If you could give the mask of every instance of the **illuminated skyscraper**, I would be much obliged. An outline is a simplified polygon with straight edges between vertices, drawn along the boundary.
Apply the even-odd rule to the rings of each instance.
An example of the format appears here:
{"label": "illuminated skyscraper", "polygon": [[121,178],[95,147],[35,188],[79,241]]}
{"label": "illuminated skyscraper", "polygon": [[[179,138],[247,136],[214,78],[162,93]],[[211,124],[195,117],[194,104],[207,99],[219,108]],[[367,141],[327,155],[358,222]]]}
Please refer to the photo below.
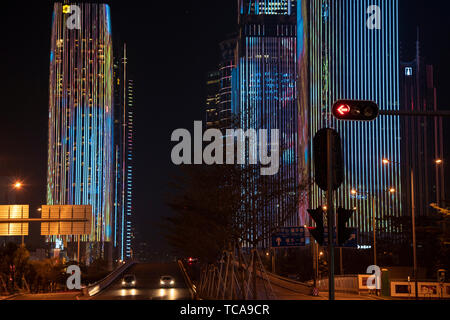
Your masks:
{"label": "illuminated skyscraper", "polygon": [[[418,117],[406,117],[401,120],[402,128],[402,137],[403,173],[403,182],[405,186],[411,186],[411,179],[410,168],[413,168],[414,180],[414,193],[415,209],[417,216],[430,216],[436,212],[430,205],[432,202],[444,206],[445,197],[444,160],[443,129],[442,118]],[[400,78],[401,108],[406,111],[437,111],[437,90],[435,86],[435,80],[434,69],[432,65],[427,65],[421,51],[419,39],[417,40],[414,57],[411,61],[401,63]],[[403,193],[406,212],[411,212],[411,188],[405,188]]]}
{"label": "illuminated skyscraper", "polygon": [[132,257],[133,227],[133,195],[134,173],[133,167],[134,157],[134,82],[130,77],[128,69],[128,61],[126,44],[122,46],[115,59],[114,70],[114,84],[115,88],[114,92],[115,96],[114,102],[115,106],[114,126],[115,154],[115,199],[114,222],[114,245],[118,258],[122,260]]}
{"label": "illuminated skyscraper", "polygon": [[207,73],[206,94],[206,125],[207,129],[221,129],[225,134],[225,129],[231,128],[232,114],[232,72],[235,66],[235,59],[236,39],[235,38],[220,42],[220,49],[222,55],[218,70]]}
{"label": "illuminated skyscraper", "polygon": [[[113,205],[113,172],[114,167],[113,156],[113,61],[110,8],[104,4],[76,4],[65,6],[55,2],[53,15],[50,60],[48,174],[47,193],[47,204],[52,205],[56,204],[69,205],[92,205],[93,211],[92,230],[90,236],[84,240],[94,244],[95,254],[105,254],[105,243],[112,241]],[[73,19],[79,22],[77,26]]]}
{"label": "illuminated skyscraper", "polygon": [[219,66],[220,77],[219,98],[219,114],[220,128],[223,132],[227,129],[231,128],[232,122],[232,73],[235,66],[235,53],[237,42],[238,41],[234,38],[223,41],[220,44],[220,48],[222,55],[221,62]]}
{"label": "illuminated skyscraper", "polygon": [[[277,196],[258,213],[258,219],[278,221],[281,214],[291,216],[288,220],[281,223],[290,226],[303,225],[306,212],[300,212],[296,204],[296,195],[288,192],[283,193],[284,188],[297,190],[298,177],[298,163],[297,159],[298,133],[298,117],[296,84],[297,78],[297,56],[296,1],[292,0],[274,1],[259,1],[239,0],[239,31],[236,68],[233,72],[233,88],[232,109],[239,120],[238,127],[244,129],[279,129],[280,135],[280,169],[277,175],[272,177],[275,186],[278,181]],[[252,179],[244,179],[242,187],[244,194],[250,195],[256,192],[256,187],[265,188],[261,186],[255,186]],[[262,234],[272,234],[275,230],[261,230],[256,231]],[[258,222],[258,228],[266,227]]]}
{"label": "illuminated skyscraper", "polygon": [[[336,121],[331,114],[331,107],[336,100],[347,99],[374,100],[379,104],[382,110],[399,110],[399,66],[398,19],[398,0],[373,1],[369,0],[356,1],[352,0],[305,0],[299,2],[298,9],[299,13],[298,26],[301,51],[299,90],[300,94],[299,109],[300,127],[307,128],[309,139],[302,138],[302,158],[312,176],[314,172],[312,139],[318,130],[326,127],[335,128],[340,134],[343,141],[343,150],[345,165],[345,182],[338,191],[336,204],[350,209],[355,207],[357,211],[352,223],[360,229],[360,244],[371,245],[373,227],[372,218],[375,214],[377,236],[393,234],[397,231],[389,222],[388,216],[400,216],[402,212],[401,199],[402,190],[400,166],[396,164],[402,162],[400,150],[400,122],[398,117],[382,117],[371,123]],[[315,184],[312,188],[310,203],[313,208],[325,203],[325,195]],[[388,166],[384,166],[382,162],[383,157],[393,162]],[[351,194],[353,189],[357,191],[356,195]],[[391,189],[396,191],[390,194]]]}
{"label": "illuminated skyscraper", "polygon": [[220,79],[220,75],[219,71],[212,71],[207,73],[206,92],[207,90],[206,104],[206,125],[207,129],[214,128],[219,128],[220,124],[219,111],[219,99]]}

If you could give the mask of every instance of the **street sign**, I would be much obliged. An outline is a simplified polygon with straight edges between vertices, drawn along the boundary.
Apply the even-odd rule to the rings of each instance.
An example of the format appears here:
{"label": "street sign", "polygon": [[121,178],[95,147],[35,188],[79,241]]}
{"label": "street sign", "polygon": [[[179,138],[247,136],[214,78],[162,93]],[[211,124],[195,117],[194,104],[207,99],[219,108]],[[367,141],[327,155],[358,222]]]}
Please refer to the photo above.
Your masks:
{"label": "street sign", "polygon": [[[337,248],[341,247],[344,248],[358,248],[358,229],[356,228],[350,228],[351,230],[351,235],[348,241],[345,242],[343,246],[339,246],[337,243],[336,238],[336,229],[334,229],[335,231],[333,236],[334,242],[334,246]],[[328,246],[328,229],[329,228],[325,227],[324,232],[324,247]]]}
{"label": "street sign", "polygon": [[44,205],[42,208],[42,219],[56,220],[53,222],[41,222],[41,235],[49,236],[54,235],[91,235],[92,205]]}
{"label": "street sign", "polygon": [[284,227],[279,229],[279,231],[272,236],[272,248],[290,248],[301,247],[305,246],[305,227]]}
{"label": "street sign", "polygon": [[13,222],[13,220],[18,220],[23,219],[23,221],[29,218],[29,205],[0,205],[0,236],[27,236],[29,229],[29,224],[25,222]]}

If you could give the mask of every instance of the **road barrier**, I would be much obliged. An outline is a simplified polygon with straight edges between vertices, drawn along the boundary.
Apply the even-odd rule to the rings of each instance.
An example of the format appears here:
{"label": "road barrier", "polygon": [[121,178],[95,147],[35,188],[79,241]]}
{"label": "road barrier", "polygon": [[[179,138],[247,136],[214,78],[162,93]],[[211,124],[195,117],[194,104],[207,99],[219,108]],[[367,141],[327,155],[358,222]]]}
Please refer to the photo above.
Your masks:
{"label": "road barrier", "polygon": [[[450,299],[450,283],[424,282],[418,282],[418,298],[439,299],[441,298],[446,299]],[[394,297],[404,298],[408,298],[415,299],[415,283],[411,281],[391,281],[391,296]]]}
{"label": "road barrier", "polygon": [[[360,289],[359,286],[358,275],[342,275],[338,276],[335,276],[335,290],[336,292],[347,293],[354,293],[359,294]],[[326,278],[324,279],[318,280],[318,287],[320,291],[328,291],[328,279]]]}
{"label": "road barrier", "polygon": [[94,296],[99,293],[106,288],[113,282],[126,270],[136,263],[135,261],[127,261],[127,262],[121,265],[103,279],[93,284],[83,288],[82,291],[83,295],[88,296]]}
{"label": "road barrier", "polygon": [[313,286],[297,281],[287,278],[268,272],[267,271],[267,275],[269,279],[270,283],[271,283],[279,287],[291,290],[291,291],[303,294],[312,294],[313,288]]}
{"label": "road barrier", "polygon": [[177,261],[186,283],[188,286],[190,293],[191,291],[191,296],[193,300],[201,300],[199,296],[198,295],[197,289],[190,278],[185,267],[184,266],[183,262],[180,260]]}

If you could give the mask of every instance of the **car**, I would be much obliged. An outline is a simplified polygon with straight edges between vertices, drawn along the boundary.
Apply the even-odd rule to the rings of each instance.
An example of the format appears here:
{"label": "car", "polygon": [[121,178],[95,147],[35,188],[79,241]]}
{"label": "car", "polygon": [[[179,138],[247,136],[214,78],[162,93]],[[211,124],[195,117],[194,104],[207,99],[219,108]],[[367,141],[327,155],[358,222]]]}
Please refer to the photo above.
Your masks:
{"label": "car", "polygon": [[131,288],[129,287],[134,288],[136,285],[136,278],[134,274],[128,274],[124,276],[122,280],[122,287]]}
{"label": "car", "polygon": [[175,283],[175,279],[171,276],[167,275],[160,277],[160,286],[163,287],[174,287]]}

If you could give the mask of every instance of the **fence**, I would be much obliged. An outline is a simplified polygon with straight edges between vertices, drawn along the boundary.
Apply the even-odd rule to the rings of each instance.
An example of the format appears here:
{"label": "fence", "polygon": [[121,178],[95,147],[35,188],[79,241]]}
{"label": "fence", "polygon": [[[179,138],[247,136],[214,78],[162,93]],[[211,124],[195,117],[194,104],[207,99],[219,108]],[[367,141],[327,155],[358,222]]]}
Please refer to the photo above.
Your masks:
{"label": "fence", "polygon": [[[418,282],[418,297],[428,299],[440,299],[438,298],[449,299],[450,297],[450,283],[424,282]],[[406,281],[391,281],[391,296],[401,298],[415,298],[415,283]]]}
{"label": "fence", "polygon": [[[354,293],[358,294],[359,292],[359,286],[358,275],[342,275],[340,276],[335,276],[335,291],[345,293]],[[328,278],[326,278],[318,281],[318,287],[320,291],[328,291]]]}

